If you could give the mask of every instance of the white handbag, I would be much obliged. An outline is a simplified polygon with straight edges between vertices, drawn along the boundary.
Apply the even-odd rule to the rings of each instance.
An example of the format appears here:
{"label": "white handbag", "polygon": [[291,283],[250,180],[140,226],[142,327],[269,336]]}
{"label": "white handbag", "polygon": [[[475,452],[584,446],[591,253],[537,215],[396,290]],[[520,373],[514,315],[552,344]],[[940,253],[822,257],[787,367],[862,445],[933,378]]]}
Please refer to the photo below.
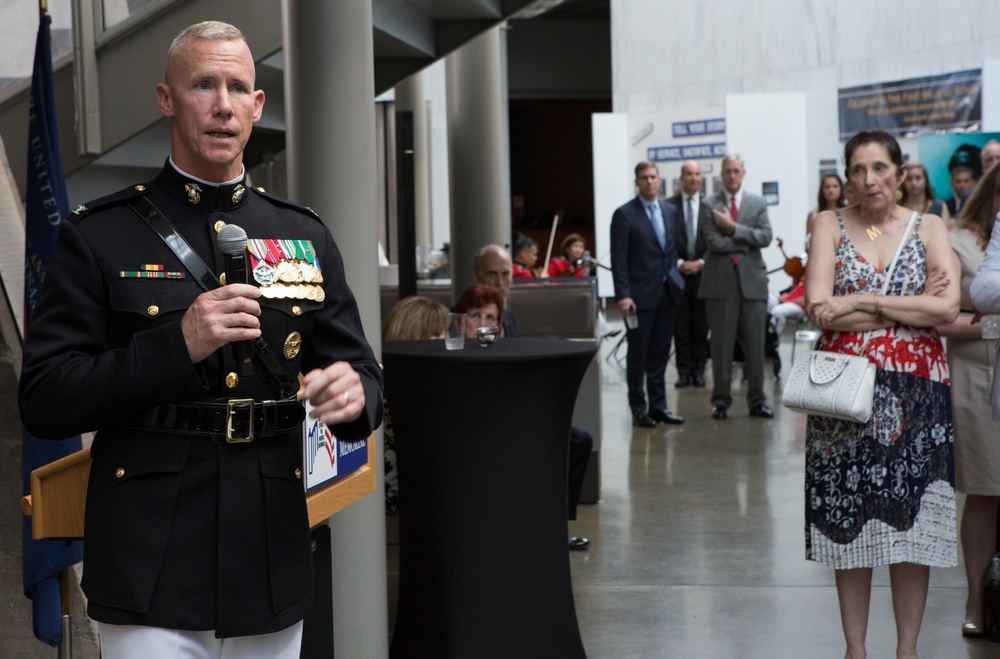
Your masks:
{"label": "white handbag", "polygon": [[801,413],[822,415],[844,420],[866,423],[872,415],[876,367],[866,357],[823,351],[811,351],[796,360],[784,390],[782,404],[787,408]]}
{"label": "white handbag", "polygon": [[[873,412],[874,387],[877,367],[866,358],[865,351],[870,335],[868,331],[859,355],[854,355],[814,350],[806,353],[796,360],[782,395],[782,406],[797,412],[826,416],[843,420],[867,423]],[[914,211],[887,272],[884,285],[880,293],[884,295],[890,283],[898,259],[908,239],[917,216]]]}

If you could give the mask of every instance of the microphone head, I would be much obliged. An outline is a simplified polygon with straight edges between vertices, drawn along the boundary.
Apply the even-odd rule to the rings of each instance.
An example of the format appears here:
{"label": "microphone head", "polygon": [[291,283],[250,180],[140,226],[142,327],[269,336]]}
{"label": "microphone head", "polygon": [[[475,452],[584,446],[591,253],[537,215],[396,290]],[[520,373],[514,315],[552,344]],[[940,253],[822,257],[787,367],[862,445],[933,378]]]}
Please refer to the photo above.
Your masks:
{"label": "microphone head", "polygon": [[220,250],[225,254],[233,256],[243,253],[246,249],[248,237],[245,230],[239,226],[234,224],[225,224],[218,233],[217,240]]}

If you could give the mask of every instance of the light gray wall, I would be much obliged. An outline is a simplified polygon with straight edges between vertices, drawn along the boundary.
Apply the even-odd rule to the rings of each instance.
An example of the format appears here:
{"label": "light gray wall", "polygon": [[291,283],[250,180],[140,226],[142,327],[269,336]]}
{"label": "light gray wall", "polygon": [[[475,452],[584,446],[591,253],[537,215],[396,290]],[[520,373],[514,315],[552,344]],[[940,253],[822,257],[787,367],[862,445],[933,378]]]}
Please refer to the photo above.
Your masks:
{"label": "light gray wall", "polygon": [[613,106],[615,112],[652,112],[663,106],[692,107],[724,104],[726,94],[807,91],[825,92],[841,87],[909,78],[982,67],[985,59],[1000,57],[1000,4],[994,0],[908,0],[904,3],[874,2],[870,0],[806,1],[776,0],[715,0],[695,3],[667,2],[660,0],[611,0],[612,30]]}

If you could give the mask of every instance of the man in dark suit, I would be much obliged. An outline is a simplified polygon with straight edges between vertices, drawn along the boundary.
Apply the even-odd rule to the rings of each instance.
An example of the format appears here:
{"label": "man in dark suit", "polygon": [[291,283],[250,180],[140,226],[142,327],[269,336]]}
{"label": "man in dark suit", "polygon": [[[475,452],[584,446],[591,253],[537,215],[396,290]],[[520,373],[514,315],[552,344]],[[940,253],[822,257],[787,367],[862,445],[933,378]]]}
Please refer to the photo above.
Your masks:
{"label": "man in dark suit", "polygon": [[678,255],[678,269],[685,281],[684,296],[678,308],[676,325],[674,333],[675,349],[675,361],[679,377],[674,385],[679,388],[688,386],[705,387],[704,370],[709,351],[708,338],[708,324],[704,300],[697,298],[707,245],[704,233],[700,226],[702,220],[711,217],[711,209],[704,202],[701,191],[703,179],[699,163],[687,160],[681,167],[681,183],[682,191],[666,200],[677,208],[677,224],[675,230]]}
{"label": "man in dark suit", "polygon": [[983,172],[980,149],[974,145],[962,144],[955,151],[949,161],[948,167],[951,178],[951,186],[954,192],[954,196],[948,199],[945,203],[951,218],[958,217],[965,202],[971,194],[978,180]]}
{"label": "man in dark suit", "polygon": [[737,328],[742,335],[748,384],[747,402],[751,416],[771,418],[774,412],[767,406],[763,390],[764,341],[767,318],[767,276],[761,250],[771,242],[772,232],[763,198],[744,191],[741,184],[745,173],[742,156],[728,155],[722,160],[722,178],[724,190],[713,195],[708,202],[713,210],[711,218],[703,218],[701,223],[708,245],[698,297],[704,299],[711,333],[711,345],[713,384],[711,416],[716,419],[725,419],[732,401],[731,390],[732,365]]}
{"label": "man in dark suit", "polygon": [[[300,394],[341,441],[363,440],[382,420],[381,371],[364,335],[356,302],[345,280],[343,259],[328,229],[313,212],[250,187],[241,158],[253,125],[260,119],[265,93],[255,89],[254,60],[242,34],[234,26],[210,21],[183,30],[168,51],[165,82],[156,85],[160,111],[171,120],[171,154],[155,179],[80,207],[61,224],[55,250],[25,344],[19,399],[22,422],[35,436],[54,439],[96,429],[87,494],[83,586],[90,617],[99,623],[103,658],[112,659],[142,656],[231,656],[274,659],[298,659],[304,618],[312,600],[312,550],[302,478],[301,425],[305,412],[297,397],[299,372],[305,374]],[[215,232],[243,229],[232,241],[253,272],[251,282],[216,285],[225,263]],[[240,348],[253,342],[250,372],[241,368]],[[286,270],[309,277],[291,286],[275,275]]]}
{"label": "man in dark suit", "polygon": [[[633,426],[654,427],[657,421],[673,424],[683,423],[683,418],[668,412],[665,391],[665,373],[678,305],[683,297],[684,281],[677,269],[676,208],[657,197],[661,180],[657,166],[649,161],[642,161],[635,168],[638,196],[614,211],[610,230],[612,271],[618,308],[625,317],[628,330],[628,349],[626,363],[629,402]],[[649,405],[647,409],[644,381],[649,395]]]}

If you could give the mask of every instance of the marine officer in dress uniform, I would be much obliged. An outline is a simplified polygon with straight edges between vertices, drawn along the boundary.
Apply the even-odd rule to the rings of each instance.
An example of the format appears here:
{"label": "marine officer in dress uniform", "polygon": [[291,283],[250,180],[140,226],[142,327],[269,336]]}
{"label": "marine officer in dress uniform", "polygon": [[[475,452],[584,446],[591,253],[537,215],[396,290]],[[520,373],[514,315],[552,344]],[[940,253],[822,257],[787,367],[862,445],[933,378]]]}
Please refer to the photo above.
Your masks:
{"label": "marine officer in dress uniform", "polygon": [[[363,331],[354,297],[346,284],[342,258],[328,230],[312,212],[248,186],[241,158],[253,124],[260,118],[265,94],[254,89],[255,65],[242,33],[230,24],[206,21],[183,30],[168,50],[165,81],[156,86],[159,108],[171,121],[171,156],[155,179],[78,208],[61,226],[56,248],[25,345],[19,400],[23,423],[35,436],[55,439],[95,430],[85,523],[86,557],[82,584],[91,617],[99,622],[103,657],[297,657],[312,587],[310,534],[302,481],[300,426],[305,412],[296,398],[299,372],[304,374],[301,394],[342,441],[363,439],[381,422],[381,373]],[[215,234],[228,224],[246,230],[250,283],[219,286],[210,280],[226,270]],[[237,363],[237,346],[254,342],[250,372]],[[174,249],[182,239],[196,256],[182,259]],[[199,274],[199,258],[210,272]]]}

